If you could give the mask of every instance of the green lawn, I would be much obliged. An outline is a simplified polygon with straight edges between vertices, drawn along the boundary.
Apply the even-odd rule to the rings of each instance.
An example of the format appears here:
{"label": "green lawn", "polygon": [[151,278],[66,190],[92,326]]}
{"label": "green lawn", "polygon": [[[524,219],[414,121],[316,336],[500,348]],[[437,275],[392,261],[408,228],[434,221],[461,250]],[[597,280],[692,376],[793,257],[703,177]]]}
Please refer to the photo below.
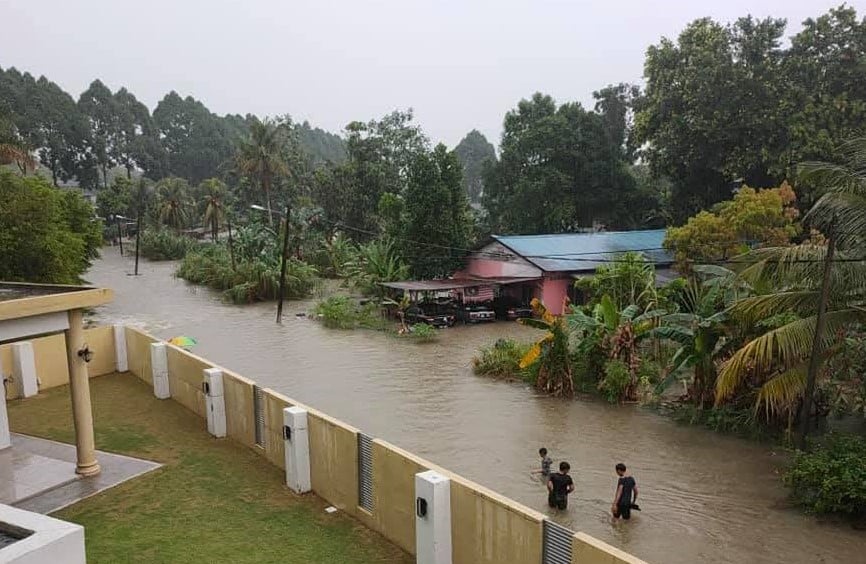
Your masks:
{"label": "green lawn", "polygon": [[[175,402],[155,400],[149,388],[132,375],[111,375],[91,380],[97,448],[161,462],[166,466],[58,512],[56,517],[84,525],[89,563],[148,562],[221,562],[244,563],[283,562],[360,563],[382,562],[409,563],[415,560],[380,536],[343,514],[325,514],[326,502],[312,495],[296,496],[283,485],[284,474],[252,451],[228,439],[215,440],[204,430],[204,422]],[[10,423],[13,431],[71,443],[73,436],[68,387],[43,391],[38,397],[9,403]]]}

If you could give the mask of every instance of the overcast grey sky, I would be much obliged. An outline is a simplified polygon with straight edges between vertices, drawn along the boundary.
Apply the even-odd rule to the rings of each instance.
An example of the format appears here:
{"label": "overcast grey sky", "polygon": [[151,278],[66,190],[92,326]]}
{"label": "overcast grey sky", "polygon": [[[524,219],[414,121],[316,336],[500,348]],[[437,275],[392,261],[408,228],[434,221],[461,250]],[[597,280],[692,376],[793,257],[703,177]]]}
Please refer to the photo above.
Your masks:
{"label": "overcast grey sky", "polygon": [[[560,102],[575,100],[591,107],[593,91],[610,83],[640,81],[646,48],[664,36],[674,38],[688,22],[707,15],[725,23],[747,14],[788,18],[788,36],[799,30],[801,20],[822,14],[842,0],[559,0],[296,0],[194,1],[0,0],[0,65],[46,75],[76,97],[97,77],[114,90],[124,85],[152,109],[169,90],[196,97],[217,113],[291,114],[295,118],[338,133],[349,121],[376,118],[394,109],[413,107],[418,121],[433,141],[455,145],[469,129],[478,128],[497,146],[504,113],[537,90],[553,95]],[[850,1],[863,14],[865,0]]]}

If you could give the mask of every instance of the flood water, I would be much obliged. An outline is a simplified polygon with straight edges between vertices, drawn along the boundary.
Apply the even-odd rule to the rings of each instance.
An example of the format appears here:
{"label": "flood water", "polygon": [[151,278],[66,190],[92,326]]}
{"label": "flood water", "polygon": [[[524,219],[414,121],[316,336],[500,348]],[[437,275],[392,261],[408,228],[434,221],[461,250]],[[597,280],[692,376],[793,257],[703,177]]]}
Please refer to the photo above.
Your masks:
{"label": "flood water", "polygon": [[[785,458],[773,448],[674,423],[635,406],[611,406],[595,400],[559,400],[537,395],[524,385],[474,377],[470,363],[477,349],[505,336],[531,340],[535,331],[507,322],[442,330],[438,343],[416,344],[371,331],[335,332],[294,314],[309,311],[314,301],[287,302],[282,327],[274,324],[274,303],[238,307],[222,303],[219,295],[173,278],[174,264],[141,262],[141,276],[131,277],[132,262],[108,247],[88,275],[89,282],[115,290],[115,301],[97,312],[98,321],[135,324],[163,338],[186,334],[199,340],[194,352],[252,379],[465,476],[546,514],[546,488],[529,474],[538,465],[537,448],[546,445],[555,461],[569,460],[576,487],[567,511],[552,518],[574,530],[581,530],[654,564],[733,563],[797,563],[866,562],[866,532],[808,517],[786,506],[786,494],[777,473]],[[611,525],[608,514],[616,482],[613,464],[625,461],[639,483],[641,512],[634,513],[631,522]]]}

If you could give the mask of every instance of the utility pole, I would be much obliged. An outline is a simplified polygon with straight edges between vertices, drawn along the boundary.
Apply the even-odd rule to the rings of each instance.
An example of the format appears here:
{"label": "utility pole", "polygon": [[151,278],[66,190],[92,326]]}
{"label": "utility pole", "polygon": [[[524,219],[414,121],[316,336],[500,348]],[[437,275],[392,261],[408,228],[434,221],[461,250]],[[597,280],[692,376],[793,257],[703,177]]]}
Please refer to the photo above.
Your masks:
{"label": "utility pole", "polygon": [[821,346],[821,337],[824,331],[826,321],[825,317],[827,305],[829,298],[832,264],[835,252],[835,236],[832,232],[832,224],[831,227],[823,271],[823,275],[811,355],[807,375],[806,387],[800,415],[800,427],[796,442],[797,447],[803,451],[806,447],[806,439],[810,429],[813,398],[818,369],[820,364]]}
{"label": "utility pole", "polygon": [[233,239],[231,222],[230,215],[230,211],[227,211],[226,215],[226,219],[228,231],[228,244],[229,250],[232,269],[234,272],[236,269],[235,257],[233,250]]}
{"label": "utility pole", "polygon": [[281,324],[285,287],[285,283],[289,237],[290,224],[291,204],[287,203],[285,214],[284,241],[283,239],[281,266],[278,301],[276,319],[276,323]]}
{"label": "utility pole", "polygon": [[121,256],[123,256],[122,233],[120,220],[120,216],[116,214],[113,214],[114,219],[118,234],[119,248]]}

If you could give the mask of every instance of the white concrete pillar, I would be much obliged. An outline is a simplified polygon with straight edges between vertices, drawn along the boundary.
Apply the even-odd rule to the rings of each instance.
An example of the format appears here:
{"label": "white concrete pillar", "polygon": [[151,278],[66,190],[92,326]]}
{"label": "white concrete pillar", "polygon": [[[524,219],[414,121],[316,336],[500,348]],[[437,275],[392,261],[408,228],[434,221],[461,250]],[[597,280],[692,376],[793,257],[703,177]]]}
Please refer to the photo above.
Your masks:
{"label": "white concrete pillar", "polygon": [[128,371],[128,361],[126,341],[126,333],[125,326],[121,324],[115,324],[113,327],[114,345],[115,349],[116,367],[116,372],[122,373]]}
{"label": "white concrete pillar", "polygon": [[416,560],[417,564],[452,564],[450,489],[450,480],[446,477],[431,470],[415,474],[415,490]]}
{"label": "white concrete pillar", "polygon": [[221,370],[217,368],[209,368],[203,370],[204,381],[203,382],[203,391],[205,395],[207,424],[208,432],[215,437],[221,438],[226,436],[226,414],[223,381],[223,374]]}
{"label": "white concrete pillar", "polygon": [[0,450],[7,448],[11,446],[11,438],[7,410],[5,394],[0,403]]}
{"label": "white concrete pillar", "polygon": [[284,419],[283,435],[285,452],[286,485],[298,494],[311,491],[311,478],[308,428],[307,424],[308,418],[307,410],[294,406],[283,409]]}
{"label": "white concrete pillar", "polygon": [[32,342],[28,341],[12,343],[13,368],[12,371],[13,380],[16,386],[18,398],[25,398],[34,396],[38,394],[38,384],[36,372],[34,352]]}
{"label": "white concrete pillar", "polygon": [[151,343],[151,360],[153,381],[154,395],[160,399],[167,399],[171,397],[168,374],[166,347],[165,343]]}

